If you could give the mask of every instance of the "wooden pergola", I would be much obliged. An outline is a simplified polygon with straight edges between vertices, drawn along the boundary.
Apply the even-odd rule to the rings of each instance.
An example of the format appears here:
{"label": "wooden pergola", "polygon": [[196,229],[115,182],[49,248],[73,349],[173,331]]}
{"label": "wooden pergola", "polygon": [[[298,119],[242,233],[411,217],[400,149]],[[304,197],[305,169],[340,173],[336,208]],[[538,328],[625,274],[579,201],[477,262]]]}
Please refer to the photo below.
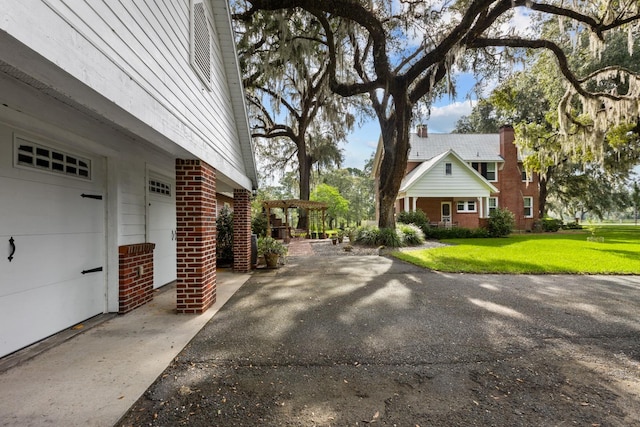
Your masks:
{"label": "wooden pergola", "polygon": [[[325,216],[328,204],[320,202],[295,199],[288,199],[286,200],[271,200],[263,201],[262,205],[266,212],[267,218],[267,230],[271,233],[271,222],[270,224],[271,209],[276,208],[281,208],[285,213],[285,227],[284,240],[288,241],[291,235],[291,227],[290,222],[289,209],[304,209],[309,213],[314,211],[317,212],[321,212],[322,218],[322,234],[325,235]],[[306,235],[309,236],[309,221],[307,221]]]}

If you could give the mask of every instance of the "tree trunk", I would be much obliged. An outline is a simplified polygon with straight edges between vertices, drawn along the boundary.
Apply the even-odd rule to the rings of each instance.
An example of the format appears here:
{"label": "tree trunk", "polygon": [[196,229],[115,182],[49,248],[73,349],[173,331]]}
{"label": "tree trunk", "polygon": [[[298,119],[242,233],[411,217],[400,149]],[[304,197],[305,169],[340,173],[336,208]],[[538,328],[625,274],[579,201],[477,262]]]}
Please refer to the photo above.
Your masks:
{"label": "tree trunk", "polygon": [[379,228],[390,228],[395,229],[395,204],[400,185],[406,170],[409,147],[410,126],[412,114],[412,109],[407,100],[398,99],[394,101],[395,112],[390,118],[378,117],[380,125],[384,150],[381,161],[379,173],[378,192],[379,197],[378,202],[379,213],[378,224]]}
{"label": "tree trunk", "polygon": [[549,167],[544,177],[540,176],[539,181],[539,208],[538,215],[539,219],[543,219],[545,217],[547,208],[546,209],[546,204],[548,193],[548,183],[553,173],[554,169],[553,167]]}
{"label": "tree trunk", "polygon": [[[300,200],[309,200],[310,196],[310,187],[311,165],[311,157],[306,154],[306,146],[303,140],[298,146],[299,179],[299,192]],[[299,213],[298,228],[301,229],[308,229],[308,213],[306,209],[299,209]]]}

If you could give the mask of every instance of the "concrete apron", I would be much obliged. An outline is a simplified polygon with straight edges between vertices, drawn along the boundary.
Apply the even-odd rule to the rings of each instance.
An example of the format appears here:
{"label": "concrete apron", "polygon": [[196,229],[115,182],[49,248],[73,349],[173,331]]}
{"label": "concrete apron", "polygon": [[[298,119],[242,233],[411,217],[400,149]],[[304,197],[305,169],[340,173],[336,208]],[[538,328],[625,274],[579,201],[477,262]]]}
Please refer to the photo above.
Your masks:
{"label": "concrete apron", "polygon": [[156,294],[153,301],[125,315],[112,318],[0,374],[0,425],[5,426],[38,426],[42,425],[71,426],[110,426],[116,423],[198,332],[248,279],[251,275],[217,271],[217,300],[214,306],[201,315],[175,315],[175,285]]}

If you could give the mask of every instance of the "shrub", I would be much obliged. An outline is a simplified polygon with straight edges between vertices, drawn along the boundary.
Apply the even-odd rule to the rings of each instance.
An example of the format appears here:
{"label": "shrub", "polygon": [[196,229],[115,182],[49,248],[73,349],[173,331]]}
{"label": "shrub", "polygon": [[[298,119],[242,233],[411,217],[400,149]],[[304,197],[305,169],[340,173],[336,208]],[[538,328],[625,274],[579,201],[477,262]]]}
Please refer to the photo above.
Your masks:
{"label": "shrub", "polygon": [[219,212],[216,223],[217,234],[216,251],[216,258],[222,260],[233,260],[233,213],[229,207],[225,206]]}
{"label": "shrub", "polygon": [[437,228],[433,227],[428,229],[425,234],[426,238],[437,239],[468,238],[485,238],[490,237],[488,230],[484,228],[480,228],[472,229],[459,227],[445,228]]}
{"label": "shrub", "polygon": [[397,226],[397,230],[398,234],[401,239],[403,246],[415,246],[424,243],[425,239],[424,233],[421,228],[417,225],[412,223],[408,224],[399,223]]}
{"label": "shrub", "polygon": [[400,212],[397,216],[397,222],[405,224],[414,224],[421,228],[429,224],[429,219],[426,215],[422,210],[417,210],[414,212]]}
{"label": "shrub", "polygon": [[383,228],[378,230],[377,237],[376,246],[381,245],[394,248],[398,247],[403,246],[403,242],[400,236],[395,228]]}
{"label": "shrub", "polygon": [[[355,242],[366,246],[374,246],[378,244],[379,229],[376,227],[368,226],[363,226],[356,229],[354,239]],[[351,242],[351,236],[350,239]]]}
{"label": "shrub", "polygon": [[491,212],[488,222],[488,232],[491,237],[505,237],[509,235],[513,230],[515,222],[514,216],[512,212],[507,209],[501,209],[499,208]]}
{"label": "shrub", "polygon": [[571,222],[570,222],[563,226],[563,228],[573,230],[579,230],[583,229],[582,225],[575,221]]}
{"label": "shrub", "polygon": [[544,218],[542,222],[542,230],[548,232],[557,232],[563,225],[563,221],[559,219],[549,218]]}
{"label": "shrub", "polygon": [[262,212],[252,217],[252,233],[258,236],[266,236],[267,228],[267,218],[266,213]]}
{"label": "shrub", "polygon": [[258,254],[261,255],[269,254],[271,253],[281,255],[287,255],[287,247],[283,245],[283,243],[269,236],[268,236],[258,238],[257,244]]}

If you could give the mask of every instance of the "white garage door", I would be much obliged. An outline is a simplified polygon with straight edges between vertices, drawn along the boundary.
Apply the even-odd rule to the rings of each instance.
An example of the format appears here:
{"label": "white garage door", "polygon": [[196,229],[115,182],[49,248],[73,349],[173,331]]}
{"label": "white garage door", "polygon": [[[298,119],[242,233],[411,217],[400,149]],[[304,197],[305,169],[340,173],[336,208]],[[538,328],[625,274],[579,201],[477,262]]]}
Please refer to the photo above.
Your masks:
{"label": "white garage door", "polygon": [[177,275],[176,266],[176,209],[173,179],[159,175],[150,174],[148,186],[148,207],[147,214],[148,234],[147,241],[156,244],[154,251],[154,289],[176,280]]}
{"label": "white garage door", "polygon": [[14,142],[3,138],[0,144],[0,247],[2,249],[0,261],[0,356],[8,354],[93,316],[105,312],[104,246],[104,161],[30,140],[15,137]]}

